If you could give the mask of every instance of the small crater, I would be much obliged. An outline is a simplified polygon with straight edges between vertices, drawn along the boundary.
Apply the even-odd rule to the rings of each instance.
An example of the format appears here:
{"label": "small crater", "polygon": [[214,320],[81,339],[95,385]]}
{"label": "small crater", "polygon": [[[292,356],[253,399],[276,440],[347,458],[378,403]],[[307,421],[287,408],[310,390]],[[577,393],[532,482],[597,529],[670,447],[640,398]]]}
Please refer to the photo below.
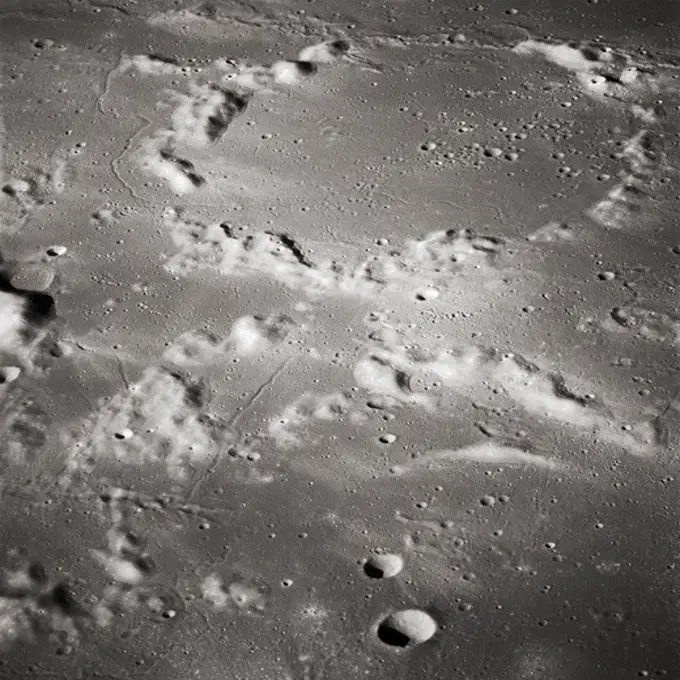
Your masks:
{"label": "small crater", "polygon": [[364,564],[364,573],[369,577],[373,579],[391,578],[399,574],[404,569],[404,560],[400,555],[394,554],[378,554],[370,557]]}
{"label": "small crater", "polygon": [[391,647],[404,648],[417,645],[425,642],[434,636],[438,628],[436,621],[427,613],[421,610],[413,609],[408,609],[391,614],[381,621],[377,629],[377,636],[382,643]]}
{"label": "small crater", "polygon": [[415,292],[415,296],[416,300],[429,302],[435,300],[439,296],[439,292],[436,288],[429,286],[419,288]]}
{"label": "small crater", "polygon": [[176,618],[179,614],[183,613],[184,604],[180,595],[172,590],[163,591],[150,592],[146,599],[146,606],[153,621],[161,624]]}
{"label": "small crater", "polygon": [[33,263],[31,264],[21,264],[14,269],[10,278],[10,284],[14,289],[19,290],[38,292],[42,292],[48,289],[52,283],[55,277],[55,271],[51,266],[40,263]]}

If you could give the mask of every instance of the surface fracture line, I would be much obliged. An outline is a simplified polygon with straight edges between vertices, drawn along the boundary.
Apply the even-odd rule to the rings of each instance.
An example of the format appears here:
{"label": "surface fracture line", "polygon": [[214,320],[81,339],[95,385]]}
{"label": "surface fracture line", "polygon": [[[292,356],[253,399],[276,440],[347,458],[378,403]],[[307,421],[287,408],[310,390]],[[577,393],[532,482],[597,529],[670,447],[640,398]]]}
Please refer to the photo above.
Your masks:
{"label": "surface fracture line", "polygon": [[[232,430],[241,418],[256,404],[263,392],[275,382],[282,373],[286,372],[291,363],[295,360],[295,357],[289,357],[283,361],[270,377],[255,391],[245,406],[240,411],[236,412],[228,422],[227,427]],[[221,451],[213,456],[210,464],[199,477],[195,482],[186,499],[188,503],[192,501],[202,484],[216,469],[217,465],[224,455]]]}
{"label": "surface fracture line", "polygon": [[136,131],[128,140],[125,144],[120,154],[110,161],[110,166],[112,171],[117,180],[118,180],[129,193],[134,200],[143,200],[141,196],[136,195],[131,185],[123,179],[118,169],[118,165],[125,154],[127,154],[132,146],[140,135],[151,127],[153,121],[139,114],[136,115],[146,123]]}

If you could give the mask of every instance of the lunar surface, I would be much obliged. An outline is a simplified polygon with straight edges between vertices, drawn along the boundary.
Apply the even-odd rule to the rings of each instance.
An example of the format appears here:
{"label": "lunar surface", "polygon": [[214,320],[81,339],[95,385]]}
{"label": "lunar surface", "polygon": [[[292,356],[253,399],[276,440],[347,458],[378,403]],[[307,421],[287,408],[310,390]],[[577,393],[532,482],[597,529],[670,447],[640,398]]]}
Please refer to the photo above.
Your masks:
{"label": "lunar surface", "polygon": [[0,329],[0,679],[125,680],[599,680],[680,677],[680,7],[675,0],[438,0],[370,2],[317,0],[4,0],[1,5]]}

